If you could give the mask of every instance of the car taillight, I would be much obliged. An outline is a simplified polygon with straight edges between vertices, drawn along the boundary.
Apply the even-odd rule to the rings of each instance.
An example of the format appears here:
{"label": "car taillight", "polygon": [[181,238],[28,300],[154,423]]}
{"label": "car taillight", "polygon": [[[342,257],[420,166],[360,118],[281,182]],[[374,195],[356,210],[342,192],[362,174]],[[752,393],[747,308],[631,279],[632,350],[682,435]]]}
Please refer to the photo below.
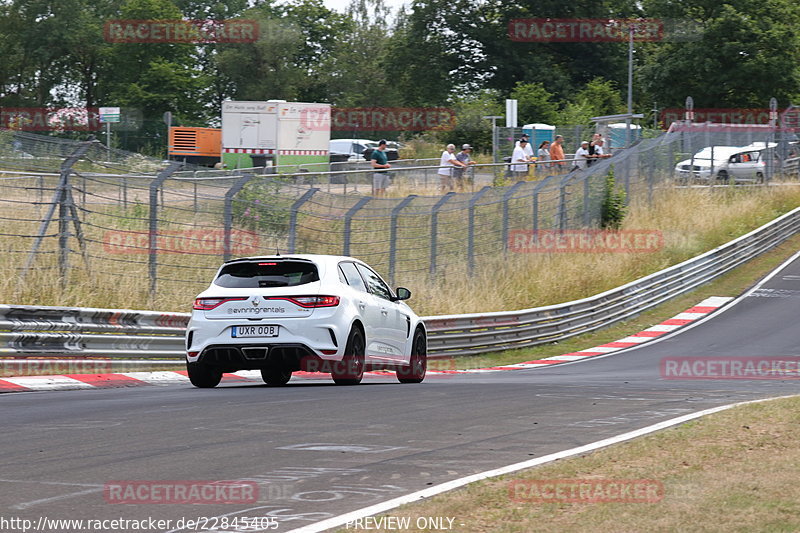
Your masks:
{"label": "car taillight", "polygon": [[215,308],[224,303],[231,301],[238,301],[247,300],[247,297],[217,297],[213,298],[197,298],[193,306],[193,309],[198,310],[211,310]]}
{"label": "car taillight", "polygon": [[285,300],[305,308],[333,307],[339,305],[340,299],[338,296],[294,296],[292,297],[273,297],[275,298],[265,297],[265,300]]}

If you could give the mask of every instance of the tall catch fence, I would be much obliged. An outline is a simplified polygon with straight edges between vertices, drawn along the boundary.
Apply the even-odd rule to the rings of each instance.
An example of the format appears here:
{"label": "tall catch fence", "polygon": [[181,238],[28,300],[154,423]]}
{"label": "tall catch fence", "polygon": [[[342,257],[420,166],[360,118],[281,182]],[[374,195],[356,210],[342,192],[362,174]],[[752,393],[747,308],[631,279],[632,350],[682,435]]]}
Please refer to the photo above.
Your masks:
{"label": "tall catch fence", "polygon": [[[161,164],[158,172],[125,171],[132,154],[110,154],[97,142],[50,141],[26,134],[22,151],[34,158],[16,158],[21,148],[0,141],[0,248],[5,273],[16,276],[20,283],[86,283],[112,291],[148,292],[152,296],[175,296],[186,302],[208,284],[222,260],[242,256],[281,253],[324,253],[350,255],[367,260],[394,284],[410,280],[461,280],[486,262],[515,252],[515,239],[527,239],[537,231],[599,227],[606,177],[613,170],[618,186],[626,190],[628,202],[649,202],[657,189],[684,184],[675,178],[675,165],[704,147],[773,141],[760,130],[729,133],[675,132],[644,140],[580,171],[570,171],[573,162],[537,164],[522,181],[510,176],[508,164],[474,165],[461,180],[463,192],[438,193],[440,168],[403,161],[392,168],[391,197],[371,197],[371,168],[333,172],[311,169],[290,174],[270,173],[263,168],[226,171],[185,170],[179,163]],[[772,162],[766,182],[781,174],[784,158],[793,148],[792,139],[766,145]],[[97,171],[98,164],[106,164],[106,172]],[[699,186],[716,184],[712,178]]]}

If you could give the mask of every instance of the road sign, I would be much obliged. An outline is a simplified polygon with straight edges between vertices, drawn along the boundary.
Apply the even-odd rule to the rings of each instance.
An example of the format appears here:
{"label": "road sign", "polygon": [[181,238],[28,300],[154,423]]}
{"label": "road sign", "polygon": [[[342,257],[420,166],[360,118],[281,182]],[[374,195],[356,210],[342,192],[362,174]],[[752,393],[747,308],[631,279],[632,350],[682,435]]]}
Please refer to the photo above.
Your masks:
{"label": "road sign", "polygon": [[99,118],[101,123],[120,123],[120,107],[99,107]]}

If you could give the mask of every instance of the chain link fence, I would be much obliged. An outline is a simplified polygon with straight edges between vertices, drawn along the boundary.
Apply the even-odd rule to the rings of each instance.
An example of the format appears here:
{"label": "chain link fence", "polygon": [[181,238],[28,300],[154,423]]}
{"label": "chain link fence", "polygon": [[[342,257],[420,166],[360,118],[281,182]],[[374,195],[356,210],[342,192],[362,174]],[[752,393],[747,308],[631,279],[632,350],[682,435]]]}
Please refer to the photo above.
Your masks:
{"label": "chain link fence", "polygon": [[[779,136],[761,131],[721,132],[672,132],[644,140],[580,171],[549,163],[534,165],[524,181],[511,176],[507,164],[473,165],[458,182],[461,192],[441,190],[442,169],[425,161],[394,162],[390,197],[372,197],[372,170],[367,167],[335,172],[314,168],[286,175],[268,168],[211,171],[185,168],[179,164],[141,159],[160,168],[158,172],[134,171],[129,163],[135,154],[105,149],[98,141],[73,142],[16,133],[0,138],[0,246],[4,272],[23,283],[90,283],[116,290],[128,283],[133,291],[191,297],[207,285],[222,261],[239,256],[285,253],[325,253],[357,256],[374,266],[394,285],[410,278],[453,282],[462,280],[490,258],[503,258],[516,235],[533,235],[540,230],[560,230],[599,227],[607,175],[612,172],[630,202],[652,202],[655,189],[686,184],[676,177],[676,163],[693,157],[705,147],[764,144],[768,182],[780,175],[797,146],[794,134]],[[698,186],[716,185],[713,179]]]}

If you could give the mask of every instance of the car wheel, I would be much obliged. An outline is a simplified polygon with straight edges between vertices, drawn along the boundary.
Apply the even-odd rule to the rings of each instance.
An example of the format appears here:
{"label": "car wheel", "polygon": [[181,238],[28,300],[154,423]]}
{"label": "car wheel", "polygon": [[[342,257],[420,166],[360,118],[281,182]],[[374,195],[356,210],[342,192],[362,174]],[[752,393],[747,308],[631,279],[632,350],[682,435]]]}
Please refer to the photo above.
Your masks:
{"label": "car wheel", "polygon": [[332,377],[335,383],[341,385],[355,385],[360,383],[363,379],[365,360],[365,340],[362,331],[354,326],[348,337],[345,350],[345,354],[341,362],[334,363],[334,368],[332,373]]}
{"label": "car wheel", "polygon": [[400,383],[419,383],[423,381],[426,375],[427,363],[427,345],[425,333],[419,328],[414,335],[410,360],[410,365],[399,368],[396,373],[398,379]]}
{"label": "car wheel", "polygon": [[187,363],[187,371],[190,381],[195,387],[202,388],[212,388],[220,383],[222,376],[222,371],[213,367],[212,367],[198,363]]}
{"label": "car wheel", "polygon": [[723,170],[722,170],[718,172],[717,177],[718,181],[725,182],[727,182],[729,178],[727,171]]}
{"label": "car wheel", "polygon": [[268,367],[261,369],[261,375],[264,382],[269,385],[276,386],[282,386],[287,384],[291,378],[292,374],[292,371],[281,367]]}
{"label": "car wheel", "polygon": [[762,184],[765,182],[764,178],[764,174],[761,172],[757,172],[756,175],[756,181],[757,183]]}

